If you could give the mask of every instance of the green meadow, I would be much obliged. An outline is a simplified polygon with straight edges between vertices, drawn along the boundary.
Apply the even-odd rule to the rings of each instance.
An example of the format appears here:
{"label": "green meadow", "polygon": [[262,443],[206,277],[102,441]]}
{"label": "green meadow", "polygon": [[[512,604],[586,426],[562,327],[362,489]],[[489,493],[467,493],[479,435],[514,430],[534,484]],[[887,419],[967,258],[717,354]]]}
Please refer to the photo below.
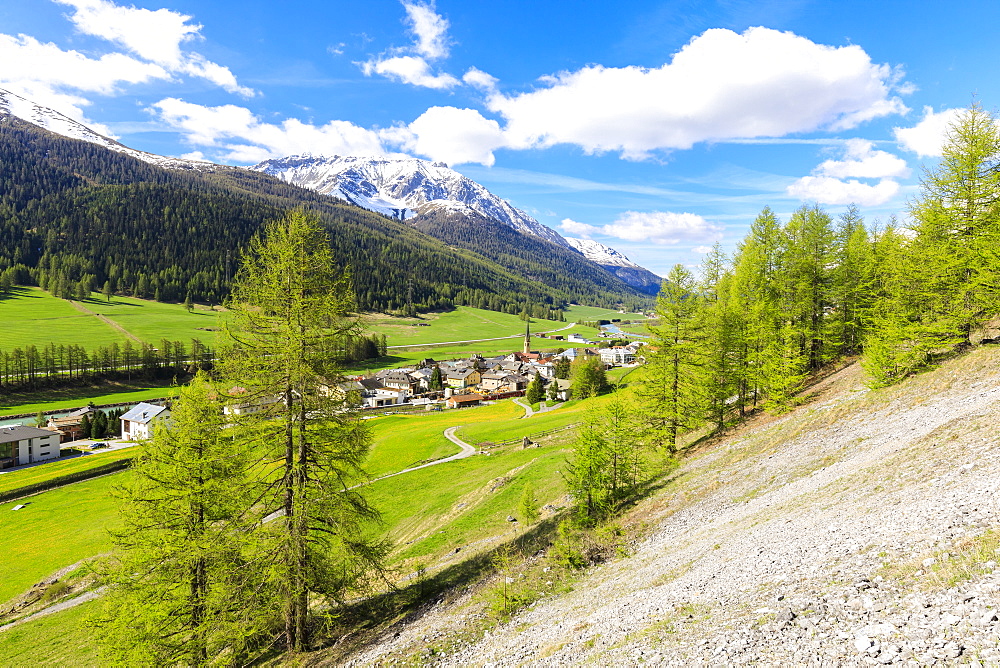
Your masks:
{"label": "green meadow", "polygon": [[[55,571],[83,559],[108,551],[112,547],[107,529],[119,523],[116,504],[110,494],[111,487],[129,474],[125,472],[76,483],[17,501],[0,504],[0,554],[4,555],[0,569],[0,603],[16,596]],[[13,506],[26,503],[26,507],[18,511],[12,511]]]}
{"label": "green meadow", "polygon": [[92,315],[88,315],[78,310],[68,301],[54,297],[38,288],[15,287],[10,295],[0,298],[0,345],[5,350],[32,345],[39,347],[52,343],[59,345],[77,344],[87,349],[108,345],[115,342],[123,344],[126,338],[125,334],[115,329]]}
{"label": "green meadow", "polygon": [[580,320],[587,321],[594,321],[603,319],[608,320],[620,319],[623,320],[636,320],[645,319],[645,315],[641,313],[621,313],[616,309],[610,309],[599,307],[593,307],[573,304],[569,306],[565,313],[565,317],[567,321],[575,322]]}
{"label": "green meadow", "polygon": [[[177,395],[178,388],[171,384],[162,384],[151,387],[149,382],[134,384],[118,382],[108,382],[88,387],[72,386],[46,389],[42,391],[19,392],[0,395],[0,417],[11,415],[34,414],[40,411],[56,411],[77,408],[92,402],[96,405],[127,403],[135,403]],[[31,418],[25,418],[25,423],[30,423]]]}
{"label": "green meadow", "polygon": [[89,601],[78,606],[36,619],[3,632],[0,644],[0,665],[13,667],[46,666],[72,666],[76,668],[101,665],[98,659],[97,648],[93,640],[93,630],[86,626],[87,618],[100,606],[98,601]]}
{"label": "green meadow", "polygon": [[[425,314],[412,318],[404,318],[375,314],[369,315],[365,320],[369,331],[385,335],[390,346],[422,345],[453,341],[465,341],[501,337],[523,335],[526,323],[516,315],[460,306],[451,311]],[[547,320],[532,320],[531,328],[534,333],[565,328],[573,323]]]}
{"label": "green meadow", "polygon": [[154,345],[163,339],[183,342],[186,347],[191,339],[198,339],[207,345],[214,345],[217,331],[221,328],[227,313],[196,304],[190,313],[181,305],[124,297],[115,297],[109,302],[98,296],[83,303],[88,310],[106,317],[140,340]]}
{"label": "green meadow", "polygon": [[123,449],[104,452],[97,451],[93,453],[52,462],[19,470],[0,472],[0,493],[32,485],[75,473],[92,469],[126,459],[130,459],[138,455],[140,450],[137,446]]}
{"label": "green meadow", "polygon": [[[532,484],[539,505],[564,506],[566,489],[561,473],[566,461],[569,433],[543,439],[541,447],[524,448],[514,446],[372,482],[366,488],[367,499],[382,513],[382,522],[370,530],[389,537],[396,546],[389,560],[398,573],[406,574],[420,565],[433,569],[464,558],[524,529],[520,523],[507,521],[508,516],[518,517],[520,499],[525,485]],[[131,473],[125,472],[70,485],[30,497],[28,507],[11,513],[14,503],[0,504],[0,554],[7,556],[0,568],[0,603],[20,594],[56,570],[86,558],[107,552],[112,548],[107,530],[118,522],[116,504],[109,491]],[[443,438],[444,429],[459,425],[458,436],[471,443],[502,441],[579,422],[588,411],[608,400],[608,396],[568,403],[551,412],[524,419],[524,410],[509,400],[470,409],[377,417],[368,421],[375,441],[366,467],[374,478],[459,452],[457,446]],[[98,604],[89,603],[32,621],[4,633],[0,648],[0,665],[97,665],[96,648],[84,625],[86,617]],[[16,474],[22,481],[43,474],[43,466]],[[52,466],[69,465],[120,453],[87,456]]]}

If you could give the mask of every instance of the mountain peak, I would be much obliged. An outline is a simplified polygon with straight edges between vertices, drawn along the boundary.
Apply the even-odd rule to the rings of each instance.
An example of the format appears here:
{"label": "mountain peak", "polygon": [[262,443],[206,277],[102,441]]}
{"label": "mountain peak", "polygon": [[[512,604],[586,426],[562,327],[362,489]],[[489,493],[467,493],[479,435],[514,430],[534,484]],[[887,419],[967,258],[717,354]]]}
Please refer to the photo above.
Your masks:
{"label": "mountain peak", "polygon": [[169,169],[197,169],[203,171],[213,171],[220,167],[211,162],[173,158],[149,153],[127,147],[112,139],[107,137],[55,110],[33,102],[8,90],[0,88],[0,115],[10,115],[59,135],[92,143],[120,153],[126,154],[150,164]]}
{"label": "mountain peak", "polygon": [[593,240],[565,237],[566,241],[576,250],[581,253],[589,259],[599,264],[604,265],[620,267],[639,268],[639,266],[633,262],[621,252],[615,249]]}
{"label": "mountain peak", "polygon": [[482,215],[499,221],[520,232],[566,247],[567,243],[560,235],[501,198],[491,193],[484,187],[452,169],[445,162],[432,162],[416,158],[294,155],[260,162],[249,169],[261,171],[293,184],[347,200],[359,206],[403,220],[413,217],[417,212],[440,206],[452,208],[459,204]]}

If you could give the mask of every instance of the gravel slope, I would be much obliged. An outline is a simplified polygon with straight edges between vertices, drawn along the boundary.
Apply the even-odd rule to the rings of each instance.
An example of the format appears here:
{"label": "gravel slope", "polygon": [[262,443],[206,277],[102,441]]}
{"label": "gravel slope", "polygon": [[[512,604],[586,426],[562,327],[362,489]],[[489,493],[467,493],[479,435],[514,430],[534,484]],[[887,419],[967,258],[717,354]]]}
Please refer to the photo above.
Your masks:
{"label": "gravel slope", "polygon": [[[1000,665],[1000,572],[997,567],[1000,467],[1000,349],[984,348],[893,388],[867,392],[856,364],[824,381],[814,401],[779,419],[762,418],[684,464],[664,493],[639,505],[631,519],[648,521],[656,527],[629,557],[596,568],[569,594],[541,601],[481,639],[433,662],[452,665],[812,665]],[[393,656],[418,653],[424,638],[435,638],[462,626],[462,600],[450,607],[440,606],[356,657],[357,665],[391,663]]]}

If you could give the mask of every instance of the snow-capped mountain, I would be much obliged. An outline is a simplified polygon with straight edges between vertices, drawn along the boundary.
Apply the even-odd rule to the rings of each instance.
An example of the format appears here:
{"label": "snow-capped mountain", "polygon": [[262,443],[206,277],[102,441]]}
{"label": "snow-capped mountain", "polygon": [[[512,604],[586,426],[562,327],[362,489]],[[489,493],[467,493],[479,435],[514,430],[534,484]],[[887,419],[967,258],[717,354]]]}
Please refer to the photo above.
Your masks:
{"label": "snow-capped mountain", "polygon": [[559,234],[490,192],[484,187],[443,164],[413,158],[399,159],[335,156],[296,155],[262,162],[250,168],[272,175],[293,184],[347,200],[362,207],[404,220],[437,207],[445,207],[453,211],[471,211],[501,222],[522,233],[541,238],[564,247],[569,245]]}
{"label": "snow-capped mountain", "polygon": [[39,126],[57,134],[74,139],[83,140],[164,168],[173,169],[197,169],[205,171],[212,171],[220,167],[210,162],[179,159],[157,155],[129,148],[107,137],[53,109],[39,105],[23,97],[4,89],[0,89],[0,116],[9,115]]}
{"label": "snow-capped mountain", "polygon": [[567,237],[566,240],[571,247],[636,289],[651,295],[658,293],[662,283],[661,277],[629,260],[623,253],[593,240],[572,238]]}
{"label": "snow-capped mountain", "polygon": [[588,239],[582,239],[565,237],[566,241],[576,250],[592,261],[602,265],[624,267],[641,268],[622,253],[610,247],[595,241]]}

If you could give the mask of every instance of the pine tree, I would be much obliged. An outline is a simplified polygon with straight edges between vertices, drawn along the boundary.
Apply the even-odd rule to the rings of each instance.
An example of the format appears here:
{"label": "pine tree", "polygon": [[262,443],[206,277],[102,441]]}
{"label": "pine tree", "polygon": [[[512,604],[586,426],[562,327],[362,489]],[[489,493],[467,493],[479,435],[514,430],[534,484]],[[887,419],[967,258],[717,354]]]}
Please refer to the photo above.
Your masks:
{"label": "pine tree", "polygon": [[443,389],[443,382],[442,373],[440,367],[435,366],[432,371],[428,386],[430,390],[435,390],[435,391]]}
{"label": "pine tree", "polygon": [[221,363],[222,377],[248,391],[242,400],[256,401],[268,407],[241,420],[240,430],[281,465],[281,475],[274,479],[262,501],[263,513],[281,512],[280,527],[270,528],[261,535],[261,559],[281,596],[285,622],[285,640],[289,649],[300,651],[307,647],[311,594],[337,599],[379,565],[383,548],[363,538],[361,526],[377,516],[351,482],[363,476],[361,466],[371,446],[370,432],[350,406],[347,392],[319,392],[320,385],[335,388],[342,380],[335,361],[349,339],[358,333],[358,321],[352,314],[354,299],[348,275],[336,268],[327,237],[314,218],[299,210],[268,226],[251,243],[233,287],[229,305],[231,316]]}
{"label": "pine tree", "polygon": [[574,496],[578,515],[586,523],[593,522],[614,509],[615,505],[634,490],[641,474],[640,445],[639,429],[635,417],[635,411],[623,399],[616,397],[601,409],[590,412],[579,429],[574,443],[566,477],[569,489]]}
{"label": "pine tree", "polygon": [[540,402],[544,396],[544,390],[542,380],[540,374],[536,373],[529,385],[526,391],[525,398],[529,404],[534,404]]}

